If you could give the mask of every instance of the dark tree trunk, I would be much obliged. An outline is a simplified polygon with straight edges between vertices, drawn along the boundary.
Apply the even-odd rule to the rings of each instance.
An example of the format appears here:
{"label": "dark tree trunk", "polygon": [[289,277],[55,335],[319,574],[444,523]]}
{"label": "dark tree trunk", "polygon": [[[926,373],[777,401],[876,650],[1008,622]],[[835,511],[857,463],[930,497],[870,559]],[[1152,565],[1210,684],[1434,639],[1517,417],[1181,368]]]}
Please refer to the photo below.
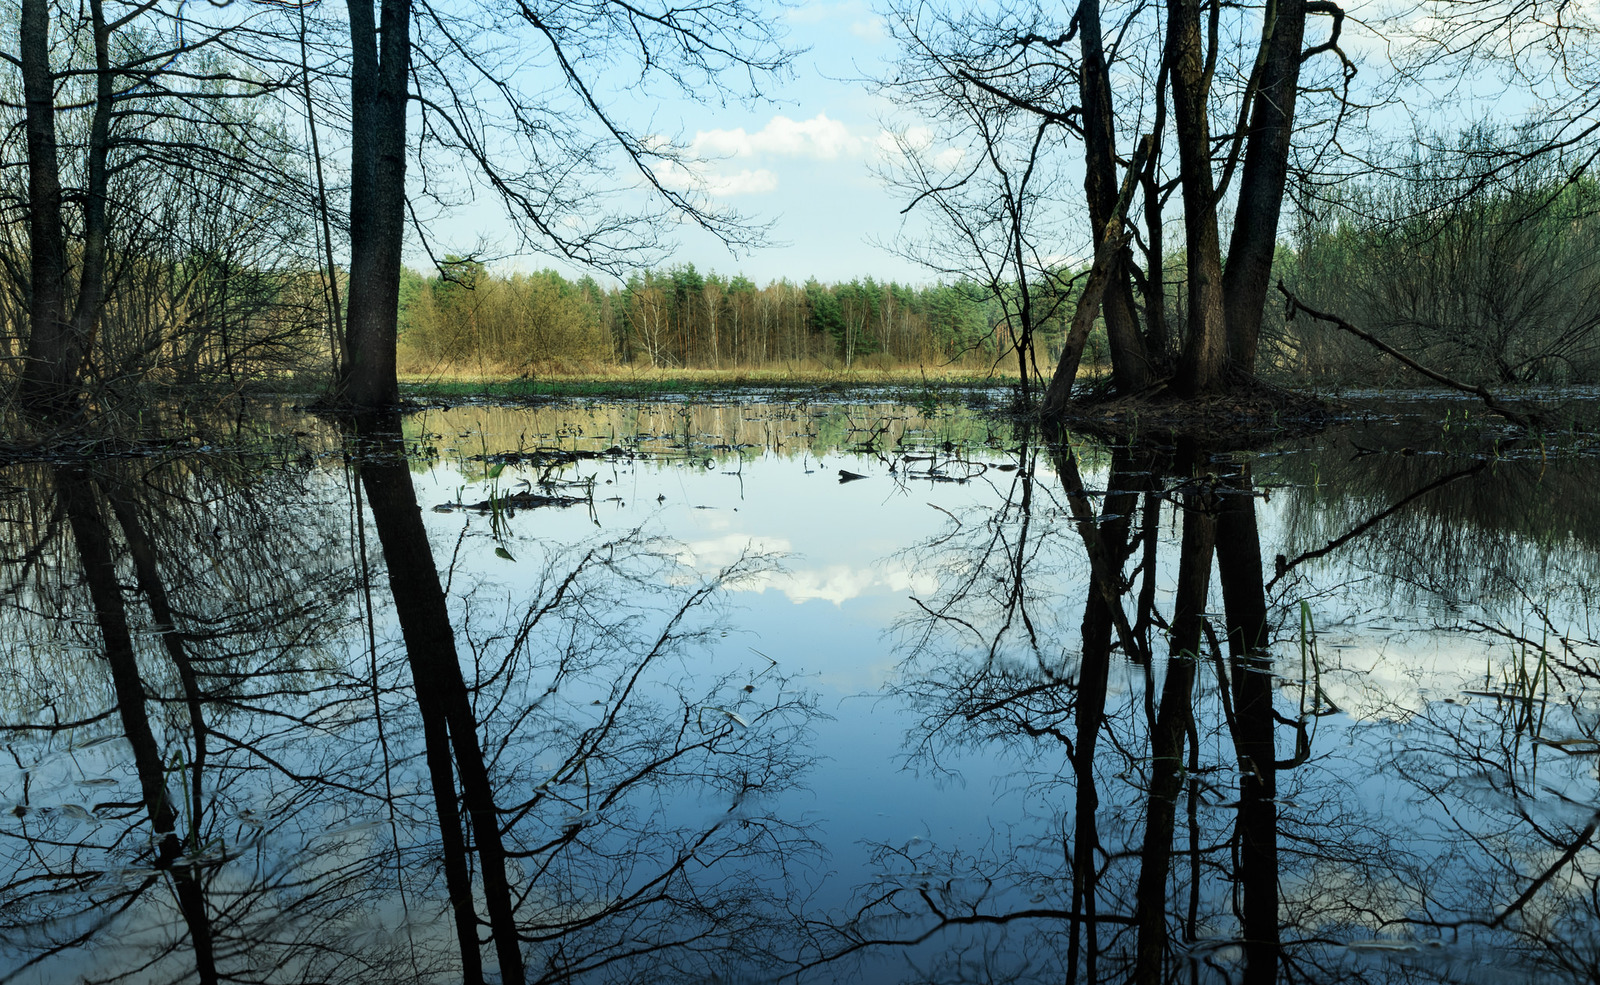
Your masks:
{"label": "dark tree trunk", "polygon": [[[1102,37],[1098,0],[1081,0],[1078,10],[1082,62],[1080,84],[1086,162],[1085,189],[1097,255],[1110,238],[1118,237],[1121,229],[1109,227],[1117,208],[1120,184],[1117,177],[1112,96]],[[1144,387],[1150,382],[1151,370],[1143,340],[1139,333],[1129,274],[1130,261],[1124,240],[1115,252],[1102,303],[1104,320],[1112,363],[1113,383],[1119,391],[1126,392]]]}
{"label": "dark tree trunk", "polygon": [[380,407],[398,403],[396,368],[398,297],[405,210],[405,166],[410,0],[381,0],[381,38],[371,0],[349,0],[349,14],[353,56],[351,86],[352,114],[351,262],[347,301],[347,355],[336,386],[335,402],[348,407]]}
{"label": "dark tree trunk", "polygon": [[1063,413],[1069,401],[1092,325],[1105,300],[1129,237],[1126,233],[1120,232],[1111,239],[1098,245],[1097,252],[1085,285],[1079,295],[1073,317],[1056,366],[1042,403],[1043,412],[1046,417],[1053,417]]}
{"label": "dark tree trunk", "polygon": [[113,93],[113,82],[110,60],[110,37],[100,0],[90,0],[96,62],[96,102],[91,122],[84,223],[84,245],[77,300],[72,319],[72,336],[85,352],[90,349],[99,326],[106,295],[105,281],[109,236],[107,215],[108,179],[108,160]]}
{"label": "dark tree trunk", "polygon": [[24,89],[29,184],[30,308],[29,340],[21,383],[22,402],[33,411],[49,414],[67,410],[77,398],[79,378],[86,353],[91,349],[105,303],[108,237],[107,206],[113,80],[110,59],[110,32],[99,0],[89,2],[96,64],[96,93],[91,121],[84,194],[83,240],[76,300],[69,313],[68,296],[71,276],[62,211],[63,199],[55,120],[55,78],[49,64],[50,5],[44,0],[25,0],[20,17],[21,64]]}
{"label": "dark tree trunk", "polygon": [[1226,381],[1227,346],[1221,262],[1207,106],[1210,79],[1205,61],[1198,0],[1168,0],[1169,23],[1168,50],[1186,229],[1188,296],[1188,333],[1178,367],[1177,390],[1187,397],[1221,390]]}
{"label": "dark tree trunk", "polygon": [[22,0],[19,26],[28,162],[28,215],[30,258],[30,326],[20,392],[26,405],[42,409],[59,408],[69,400],[81,353],[66,311],[68,264],[61,215],[62,195],[55,121],[55,80],[49,64],[50,30],[49,0]]}
{"label": "dark tree trunk", "polygon": [[1236,213],[1223,284],[1230,363],[1235,369],[1249,374],[1255,371],[1261,322],[1270,284],[1280,213],[1285,190],[1306,19],[1306,0],[1273,0],[1267,6],[1263,31],[1261,79],[1252,103]]}

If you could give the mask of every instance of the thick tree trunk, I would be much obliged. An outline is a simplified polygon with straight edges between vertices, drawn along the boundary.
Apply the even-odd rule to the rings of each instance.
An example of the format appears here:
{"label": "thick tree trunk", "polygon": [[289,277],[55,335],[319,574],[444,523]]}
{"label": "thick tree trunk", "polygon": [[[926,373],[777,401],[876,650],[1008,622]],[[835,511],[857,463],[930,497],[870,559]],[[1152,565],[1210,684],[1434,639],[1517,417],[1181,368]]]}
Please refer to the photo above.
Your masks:
{"label": "thick tree trunk", "polygon": [[81,353],[66,311],[68,264],[61,217],[62,195],[55,121],[55,80],[49,64],[50,20],[48,0],[22,0],[19,26],[28,164],[28,215],[30,258],[30,327],[20,393],[25,404],[38,409],[60,408],[69,400]]}
{"label": "thick tree trunk", "polygon": [[1168,0],[1169,22],[1168,49],[1185,218],[1189,310],[1186,341],[1180,360],[1176,382],[1178,391],[1187,397],[1219,390],[1226,382],[1227,346],[1221,260],[1207,110],[1209,85],[1203,48],[1198,0]]}
{"label": "thick tree trunk", "polygon": [[379,407],[398,403],[396,364],[398,297],[405,210],[405,162],[410,0],[381,0],[381,43],[371,0],[350,0],[349,12],[352,47],[352,132],[351,263],[347,302],[347,361],[342,365],[334,402],[351,407]]}
{"label": "thick tree trunk", "polygon": [[110,131],[114,92],[110,56],[110,32],[99,0],[89,2],[96,67],[96,94],[91,118],[84,195],[83,236],[76,304],[69,306],[68,297],[72,279],[62,212],[63,196],[55,122],[55,78],[49,64],[49,6],[46,0],[25,0],[19,24],[28,155],[30,266],[30,320],[27,356],[21,382],[22,402],[32,410],[48,414],[67,410],[77,397],[80,371],[100,323],[106,295],[105,281],[109,243],[107,213]]}
{"label": "thick tree trunk", "polygon": [[[1086,161],[1085,188],[1097,255],[1109,238],[1121,232],[1110,224],[1117,211],[1119,185],[1116,168],[1112,97],[1102,38],[1098,0],[1081,0],[1078,10],[1082,62],[1080,88]],[[1114,386],[1122,393],[1142,388],[1151,381],[1151,365],[1138,326],[1128,270],[1129,260],[1125,245],[1117,249],[1102,302],[1104,320],[1111,357]]]}
{"label": "thick tree trunk", "polygon": [[1270,285],[1279,219],[1286,184],[1306,18],[1306,0],[1271,0],[1265,13],[1261,52],[1262,68],[1249,119],[1239,195],[1223,284],[1230,363],[1235,369],[1252,374],[1255,370],[1262,317]]}

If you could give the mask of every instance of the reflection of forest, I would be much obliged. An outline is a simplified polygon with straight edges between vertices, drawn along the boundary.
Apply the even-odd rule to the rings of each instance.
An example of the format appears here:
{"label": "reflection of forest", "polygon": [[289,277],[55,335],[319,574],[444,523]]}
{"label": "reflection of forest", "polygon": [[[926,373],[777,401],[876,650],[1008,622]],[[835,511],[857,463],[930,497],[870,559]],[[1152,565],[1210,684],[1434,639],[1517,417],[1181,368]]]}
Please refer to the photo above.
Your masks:
{"label": "reflection of forest", "polygon": [[[1009,427],[971,409],[946,407],[925,410],[894,403],[827,404],[777,404],[699,401],[668,403],[579,403],[525,407],[469,406],[429,411],[407,417],[403,427],[410,447],[456,454],[497,456],[553,449],[599,452],[615,446],[671,461],[688,457],[719,460],[768,454],[786,457],[938,446],[947,442],[964,447],[995,446],[1009,439]],[[426,460],[418,461],[416,468],[428,468]]]}
{"label": "reflection of forest", "polygon": [[1565,457],[1546,461],[1527,455],[1497,460],[1490,455],[1456,456],[1414,453],[1398,448],[1366,454],[1345,441],[1335,441],[1325,454],[1283,456],[1276,465],[1274,479],[1289,486],[1273,493],[1288,500],[1276,511],[1283,525],[1281,552],[1290,557],[1317,550],[1383,513],[1348,549],[1331,552],[1327,561],[1385,577],[1391,591],[1412,600],[1457,600],[1474,604],[1567,592],[1576,586],[1600,584],[1600,498],[1595,493],[1600,474],[1592,460]]}
{"label": "reflection of forest", "polygon": [[[344,474],[314,471],[301,459],[240,461],[223,455],[10,471],[4,625],[6,822],[0,826],[1,977],[9,981],[436,981],[696,980],[762,965],[780,950],[783,861],[811,851],[801,828],[765,814],[770,798],[795,783],[810,708],[770,667],[728,664],[718,678],[689,677],[677,657],[717,635],[702,609],[725,585],[761,567],[749,558],[706,581],[677,569],[670,547],[635,538],[589,546],[555,565],[527,597],[449,600],[423,531],[394,421],[352,445]],[[458,654],[451,622],[471,626]]]}
{"label": "reflection of forest", "polygon": [[[1267,593],[1252,469],[1186,448],[1114,448],[1109,471],[1083,479],[1071,450],[1047,448],[1054,470],[1038,468],[1041,451],[1024,447],[1012,490],[996,508],[954,518],[951,528],[911,553],[943,574],[943,590],[900,628],[906,648],[898,690],[922,718],[912,737],[920,768],[936,771],[961,754],[1001,757],[1016,768],[1003,787],[1023,791],[1023,815],[1010,815],[980,849],[920,841],[878,848],[879,879],[862,887],[857,917],[830,926],[832,954],[908,948],[924,971],[905,981],[1374,981],[1593,980],[1597,944],[1594,766],[1600,706],[1589,692],[1600,665],[1596,644],[1567,640],[1494,698],[1437,700],[1407,719],[1354,720],[1329,702],[1320,685],[1321,657],[1295,594]],[[1335,550],[1381,552],[1361,525],[1437,478],[1423,474],[1410,489],[1392,470],[1366,494],[1337,515],[1312,495],[1273,502],[1285,528],[1318,548],[1357,530]],[[1415,540],[1426,511],[1398,541],[1427,564],[1433,542]],[[1301,591],[1316,592],[1317,580],[1287,557]],[[1557,678],[1564,702],[1535,691]],[[1072,517],[1075,538],[1049,518]],[[1065,627],[1070,612],[1082,613],[1081,629]],[[1500,525],[1489,519],[1478,536],[1493,537]],[[1459,539],[1436,543],[1448,555]]]}
{"label": "reflection of forest", "polygon": [[[726,455],[753,431],[786,422],[761,467],[799,469],[790,444],[834,428],[831,449],[855,449],[863,425],[887,455],[948,440],[909,409],[617,408],[567,420],[472,411],[362,423],[322,458],[293,449],[13,467],[4,473],[0,725],[8,759],[0,769],[0,980],[587,981],[833,980],[864,967],[875,981],[1592,981],[1600,964],[1595,760],[1600,753],[1600,642],[1569,615],[1595,582],[1581,466],[1416,455],[1224,455],[1196,447],[1057,445],[973,429],[968,447],[983,475],[937,533],[894,559],[920,576],[899,626],[900,672],[872,714],[900,713],[916,769],[936,773],[970,755],[1010,765],[987,839],[915,838],[875,847],[876,870],[834,875],[857,890],[853,911],[812,906],[823,833],[803,825],[818,799],[788,798],[811,763],[812,696],[761,656],[707,659],[726,627],[715,604],[722,591],[771,583],[769,561],[747,556],[714,573],[686,568],[678,546],[636,534],[520,557],[514,580],[473,582],[464,539],[427,537],[407,450],[449,433],[461,458],[552,443],[603,449],[630,412],[630,448],[671,447],[676,412],[697,455]],[[1405,646],[1360,669],[1325,641],[1321,615],[1332,605],[1453,612],[1443,625],[1493,641],[1490,673],[1412,683]],[[1371,701],[1353,708],[1330,681],[1363,679]]]}

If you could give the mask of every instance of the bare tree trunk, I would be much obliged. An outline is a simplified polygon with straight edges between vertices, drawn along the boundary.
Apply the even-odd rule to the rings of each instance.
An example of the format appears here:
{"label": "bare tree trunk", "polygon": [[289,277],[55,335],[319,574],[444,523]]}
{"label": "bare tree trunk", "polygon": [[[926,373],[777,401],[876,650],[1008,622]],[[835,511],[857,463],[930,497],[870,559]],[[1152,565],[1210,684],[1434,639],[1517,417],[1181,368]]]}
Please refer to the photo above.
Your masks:
{"label": "bare tree trunk", "polygon": [[349,12],[352,47],[352,131],[351,266],[347,300],[347,357],[336,390],[336,402],[353,407],[376,407],[398,403],[396,368],[398,297],[405,204],[405,162],[410,0],[381,0],[381,39],[370,0],[349,0]]}
{"label": "bare tree trunk", "polygon": [[28,154],[30,265],[30,333],[21,385],[24,403],[46,413],[63,411],[75,400],[81,367],[104,312],[108,240],[107,204],[113,84],[110,60],[110,33],[100,0],[89,2],[96,67],[96,92],[91,120],[84,205],[83,245],[75,305],[69,311],[68,296],[71,277],[62,212],[63,196],[55,121],[55,81],[49,62],[50,15],[47,0],[25,0],[19,26]]}
{"label": "bare tree trunk", "polygon": [[1282,201],[1285,189],[1307,11],[1306,0],[1270,0],[1265,13],[1261,51],[1262,65],[1249,120],[1239,196],[1223,282],[1230,364],[1248,374],[1255,371],[1261,322],[1270,283]]}
{"label": "bare tree trunk", "polygon": [[1058,416],[1066,409],[1092,324],[1099,311],[1119,258],[1130,237],[1125,231],[1117,231],[1113,238],[1100,245],[1085,285],[1079,297],[1071,324],[1058,363],[1044,397],[1041,412],[1047,417]]}
{"label": "bare tree trunk", "polygon": [[[1111,227],[1113,216],[1118,213],[1118,189],[1112,98],[1102,38],[1098,0],[1081,0],[1078,10],[1082,63],[1080,81],[1086,166],[1084,185],[1089,209],[1096,253],[1119,230]],[[1102,303],[1106,332],[1111,355],[1113,383],[1120,393],[1139,389],[1150,383],[1151,369],[1145,346],[1139,332],[1128,274],[1128,260],[1125,243],[1115,252]]]}
{"label": "bare tree trunk", "polygon": [[1140,142],[1125,180],[1104,224],[1096,236],[1097,243],[1096,254],[1084,287],[1078,299],[1072,322],[1055,370],[1044,397],[1042,412],[1047,416],[1059,415],[1066,408],[1092,324],[1112,283],[1118,269],[1122,269],[1123,256],[1132,234],[1124,228],[1124,217],[1140,171],[1155,145],[1155,135],[1146,135]]}
{"label": "bare tree trunk", "polygon": [[68,264],[61,218],[62,196],[55,122],[55,80],[49,64],[49,0],[22,0],[19,28],[28,158],[28,207],[31,293],[29,337],[21,385],[24,402],[43,409],[65,405],[82,355],[66,312]]}
{"label": "bare tree trunk", "polygon": [[96,101],[91,123],[82,267],[79,279],[78,298],[72,321],[72,335],[76,344],[86,349],[90,348],[103,311],[106,292],[105,280],[108,248],[108,224],[107,217],[109,132],[113,94],[113,83],[109,53],[110,40],[101,0],[90,0],[96,63]]}
{"label": "bare tree trunk", "polygon": [[1168,50],[1183,196],[1189,284],[1188,336],[1181,356],[1176,383],[1179,392],[1187,397],[1215,391],[1224,386],[1227,364],[1227,339],[1222,287],[1222,269],[1206,104],[1210,82],[1203,49],[1198,0],[1168,0],[1169,22]]}

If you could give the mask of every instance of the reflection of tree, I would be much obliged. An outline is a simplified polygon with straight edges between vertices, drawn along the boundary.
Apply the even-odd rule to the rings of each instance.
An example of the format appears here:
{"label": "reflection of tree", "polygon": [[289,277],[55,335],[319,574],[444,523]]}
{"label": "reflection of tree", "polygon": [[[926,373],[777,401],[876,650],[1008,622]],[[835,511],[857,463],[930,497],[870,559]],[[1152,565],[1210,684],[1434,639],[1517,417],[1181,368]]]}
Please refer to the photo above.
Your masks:
{"label": "reflection of tree", "polygon": [[[476,594],[456,612],[441,589],[406,468],[380,440],[356,467],[386,559],[402,644],[395,647],[376,624],[368,647],[348,633],[360,546],[333,478],[280,462],[263,471],[228,462],[55,470],[51,495],[6,502],[15,517],[6,611],[5,674],[14,687],[3,725],[16,768],[0,776],[11,810],[0,827],[1,979],[242,980],[276,967],[278,979],[322,982],[436,980],[626,980],[696,979],[767,963],[780,947],[784,862],[809,849],[802,831],[768,815],[769,798],[792,785],[803,765],[808,701],[769,668],[729,666],[709,684],[685,659],[707,660],[718,591],[755,561],[701,581],[672,564],[672,549],[635,538],[556,559],[526,597],[495,606]],[[67,660],[26,640],[74,640]],[[480,939],[493,945],[499,976],[482,972]],[[139,783],[123,789],[125,762]]]}
{"label": "reflection of tree", "polygon": [[[1242,976],[1248,982],[1307,976],[1304,955],[1282,943],[1279,926],[1289,913],[1282,866],[1309,872],[1322,865],[1367,864],[1381,851],[1365,820],[1314,788],[1328,777],[1298,780],[1286,794],[1307,807],[1284,818],[1282,777],[1305,767],[1314,703],[1297,716],[1278,704],[1283,683],[1274,674],[1254,493],[1247,467],[1225,475],[1195,449],[1112,448],[1108,468],[1085,481],[1077,454],[1064,446],[1049,449],[1061,492],[1042,509],[1038,478],[1026,464],[999,508],[955,518],[954,528],[924,546],[926,563],[944,572],[941,595],[921,600],[923,617],[907,627],[901,692],[923,715],[914,746],[929,764],[958,749],[1004,754],[1019,767],[1007,784],[1024,790],[1025,814],[984,849],[915,844],[880,848],[881,879],[863,894],[854,918],[831,925],[816,948],[819,962],[887,945],[916,948],[928,982],[993,978],[1152,982]],[[1070,607],[1074,591],[1083,615],[1079,647],[1048,615]],[[1164,513],[1178,521],[1181,542],[1175,556],[1159,544]],[[1324,845],[1316,830],[1338,811],[1335,828],[1351,845]],[[1221,578],[1223,613],[1207,611],[1213,573]],[[1014,599],[1027,599],[1029,619],[1022,625]],[[1285,859],[1279,850],[1286,831],[1294,848]],[[1156,657],[1156,635],[1165,636],[1164,659]]]}
{"label": "reflection of tree", "polygon": [[[891,946],[914,953],[920,981],[1482,981],[1485,961],[1504,979],[1592,980],[1600,960],[1600,854],[1592,756],[1600,753],[1600,708],[1589,694],[1600,675],[1600,643],[1566,627],[1595,600],[1560,572],[1462,554],[1473,533],[1427,539],[1441,515],[1471,514],[1448,497],[1504,497],[1530,478],[1513,463],[1502,480],[1489,479],[1492,463],[1396,470],[1344,505],[1333,494],[1274,496],[1277,526],[1298,546],[1265,571],[1252,467],[1179,449],[1111,448],[1108,465],[1088,469],[1069,448],[1051,448],[1061,500],[1026,466],[997,506],[964,514],[912,554],[942,578],[907,626],[899,692],[922,718],[911,739],[919,764],[947,770],[957,752],[1007,757],[1022,810],[984,846],[913,843],[879,846],[880,878],[861,889],[855,914],[819,927],[813,960],[824,964]],[[1356,558],[1371,571],[1407,562],[1380,555],[1397,541],[1420,566],[1439,551],[1449,566],[1537,574],[1533,580],[1502,584],[1473,625],[1510,653],[1457,697],[1396,694],[1358,721],[1328,705],[1310,607],[1301,622],[1299,599],[1319,592],[1318,560]],[[1406,581],[1418,594],[1441,582],[1443,606],[1469,618],[1448,578],[1426,569]],[[1081,646],[1056,614],[1082,606]],[[1221,613],[1207,597],[1213,574],[1221,589]],[[1501,492],[1467,486],[1503,481]],[[1555,597],[1559,610],[1527,601]]]}
{"label": "reflection of tree", "polygon": [[1294,484],[1281,493],[1291,501],[1278,511],[1285,519],[1283,554],[1291,561],[1301,554],[1314,552],[1360,528],[1359,542],[1328,557],[1328,564],[1342,563],[1384,578],[1399,598],[1428,604],[1464,602],[1477,605],[1508,600],[1513,609],[1523,603],[1516,587],[1544,580],[1551,571],[1593,584],[1600,576],[1600,543],[1593,532],[1600,530],[1592,460],[1559,459],[1550,461],[1410,454],[1410,448],[1382,453],[1287,458],[1281,465],[1283,477]]}
{"label": "reflection of tree", "polygon": [[[456,647],[445,595],[436,570],[402,448],[398,448],[398,414],[386,423],[394,441],[359,464],[360,478],[382,546],[423,727],[427,764],[436,808],[446,882],[460,947],[464,978],[470,982],[483,979],[473,887],[457,801],[464,804],[479,863],[485,906],[501,978],[508,985],[522,985],[526,977],[518,941],[499,820]],[[458,799],[455,773],[462,782]]]}
{"label": "reflection of tree", "polygon": [[[277,692],[307,694],[307,683],[326,667],[320,647],[303,639],[311,627],[323,635],[340,619],[348,577],[336,560],[320,560],[318,532],[292,519],[280,530],[297,563],[272,556],[265,534],[284,514],[216,508],[229,499],[252,501],[227,461],[218,468],[172,460],[87,468],[72,466],[23,472],[48,510],[13,500],[8,511],[18,555],[6,588],[7,670],[36,708],[12,706],[6,725],[18,786],[8,862],[8,926],[34,928],[12,939],[32,944],[7,955],[18,971],[38,964],[45,978],[60,975],[63,957],[115,935],[138,953],[128,968],[106,965],[98,974],[107,979],[221,981],[223,960],[238,958],[242,912],[261,920],[255,901],[269,886],[241,894],[218,875],[222,865],[243,857],[259,825],[243,788],[256,768],[236,727],[254,703]],[[137,794],[123,788],[119,750],[130,752]],[[282,934],[287,922],[276,915],[250,934]],[[291,820],[296,804],[284,801],[278,822]],[[341,896],[320,915],[336,918]]]}

